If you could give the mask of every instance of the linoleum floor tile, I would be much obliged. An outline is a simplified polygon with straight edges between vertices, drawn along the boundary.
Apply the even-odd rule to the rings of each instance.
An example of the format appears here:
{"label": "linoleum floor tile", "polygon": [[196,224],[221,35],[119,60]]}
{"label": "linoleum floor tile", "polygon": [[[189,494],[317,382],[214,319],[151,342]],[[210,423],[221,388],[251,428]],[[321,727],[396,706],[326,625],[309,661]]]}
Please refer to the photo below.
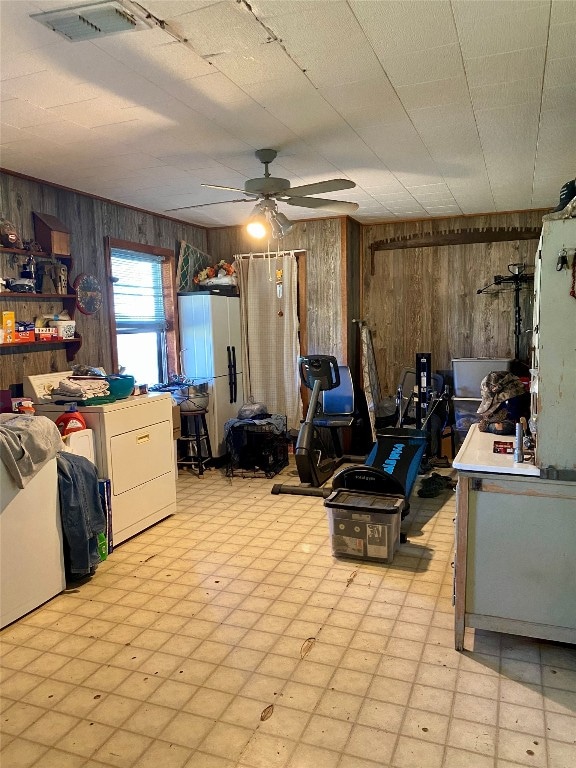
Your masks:
{"label": "linoleum floor tile", "polygon": [[467,629],[465,654],[454,651],[452,591],[454,493],[427,500],[413,498],[411,512],[402,525],[410,534],[390,565],[332,557],[323,499],[269,493],[277,478],[229,479],[213,468],[200,481],[193,471],[178,475],[178,513],[119,546],[90,580],[62,594],[2,631],[1,764],[11,768],[400,768],[571,768],[576,762],[576,650],[570,646]]}

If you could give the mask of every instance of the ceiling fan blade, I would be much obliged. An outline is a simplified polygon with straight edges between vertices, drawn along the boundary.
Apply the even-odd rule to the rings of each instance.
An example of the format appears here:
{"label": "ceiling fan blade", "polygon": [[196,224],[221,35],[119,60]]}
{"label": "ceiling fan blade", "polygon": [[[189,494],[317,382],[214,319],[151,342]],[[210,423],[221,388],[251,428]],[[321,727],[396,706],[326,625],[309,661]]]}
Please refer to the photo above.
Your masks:
{"label": "ceiling fan blade", "polygon": [[249,202],[253,203],[255,199],[249,198],[242,198],[244,199],[239,199],[224,201],[217,201],[209,203],[200,204],[170,209],[167,209],[163,212],[170,212],[184,210],[192,209],[228,203]]}
{"label": "ceiling fan blade", "polygon": [[327,199],[304,197],[291,197],[281,198],[283,202],[293,206],[333,211],[337,213],[346,214],[355,212],[360,206],[356,203]]}
{"label": "ceiling fan blade", "polygon": [[[254,194],[246,191],[244,189],[227,186],[214,185],[210,184],[201,184],[202,187],[213,189],[217,189],[231,191],[236,191],[245,194]],[[253,196],[258,197],[258,194]]]}
{"label": "ceiling fan blade", "polygon": [[357,184],[347,179],[333,179],[329,180],[323,181],[295,187],[291,187],[289,191],[290,195],[294,194],[301,196],[331,192],[354,188]]}

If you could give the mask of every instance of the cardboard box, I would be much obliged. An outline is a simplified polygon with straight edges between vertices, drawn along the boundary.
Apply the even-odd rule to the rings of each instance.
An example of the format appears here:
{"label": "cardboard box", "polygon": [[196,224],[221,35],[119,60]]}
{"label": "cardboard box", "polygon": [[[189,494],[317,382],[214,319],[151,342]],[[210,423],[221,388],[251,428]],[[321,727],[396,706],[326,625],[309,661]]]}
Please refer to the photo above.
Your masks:
{"label": "cardboard box", "polygon": [[177,405],[172,408],[173,435],[173,439],[176,440],[181,437],[181,424],[180,409],[179,405]]}
{"label": "cardboard box", "polygon": [[15,340],[15,315],[14,311],[2,311],[2,318],[3,343],[13,343]]}
{"label": "cardboard box", "polygon": [[53,341],[57,340],[57,334],[58,332],[56,328],[42,327],[36,327],[35,332],[36,340],[45,341]]}
{"label": "cardboard box", "polygon": [[17,342],[24,343],[35,342],[35,333],[34,329],[30,330],[26,330],[22,331],[16,330],[15,333],[15,341]]}

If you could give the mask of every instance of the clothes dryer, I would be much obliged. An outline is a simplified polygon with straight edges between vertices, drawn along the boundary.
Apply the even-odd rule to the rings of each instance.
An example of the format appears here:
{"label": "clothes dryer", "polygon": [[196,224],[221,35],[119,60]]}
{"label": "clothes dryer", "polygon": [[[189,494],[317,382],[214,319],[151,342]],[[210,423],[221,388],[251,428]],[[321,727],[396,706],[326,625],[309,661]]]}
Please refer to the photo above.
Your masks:
{"label": "clothes dryer", "polygon": [[[174,448],[172,425],[172,399],[169,393],[160,392],[130,397],[111,403],[89,406],[78,405],[79,411],[94,434],[95,463],[100,477],[110,479],[113,539],[115,546],[168,516],[176,511],[176,486]],[[51,387],[56,387],[61,379],[70,376],[72,372],[61,372],[25,377],[23,394],[33,399],[37,413],[46,416],[55,422],[65,407],[48,401],[48,392]]]}

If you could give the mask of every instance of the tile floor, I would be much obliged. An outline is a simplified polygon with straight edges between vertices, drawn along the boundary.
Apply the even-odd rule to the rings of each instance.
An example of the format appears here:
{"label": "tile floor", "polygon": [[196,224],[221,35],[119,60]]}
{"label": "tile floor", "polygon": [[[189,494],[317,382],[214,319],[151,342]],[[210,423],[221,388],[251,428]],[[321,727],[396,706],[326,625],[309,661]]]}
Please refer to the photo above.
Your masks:
{"label": "tile floor", "polygon": [[513,768],[517,766],[572,768],[576,765],[576,648],[491,633],[469,633],[465,654],[453,650],[452,565],[454,494],[450,490],[431,500],[413,497],[409,539],[389,566],[336,560],[331,555],[322,499],[269,493],[274,480],[233,478],[212,470],[203,479],[184,471],[178,479],[179,513],[120,546],[89,582],[69,590],[1,632],[2,654],[1,768],[302,768]]}

